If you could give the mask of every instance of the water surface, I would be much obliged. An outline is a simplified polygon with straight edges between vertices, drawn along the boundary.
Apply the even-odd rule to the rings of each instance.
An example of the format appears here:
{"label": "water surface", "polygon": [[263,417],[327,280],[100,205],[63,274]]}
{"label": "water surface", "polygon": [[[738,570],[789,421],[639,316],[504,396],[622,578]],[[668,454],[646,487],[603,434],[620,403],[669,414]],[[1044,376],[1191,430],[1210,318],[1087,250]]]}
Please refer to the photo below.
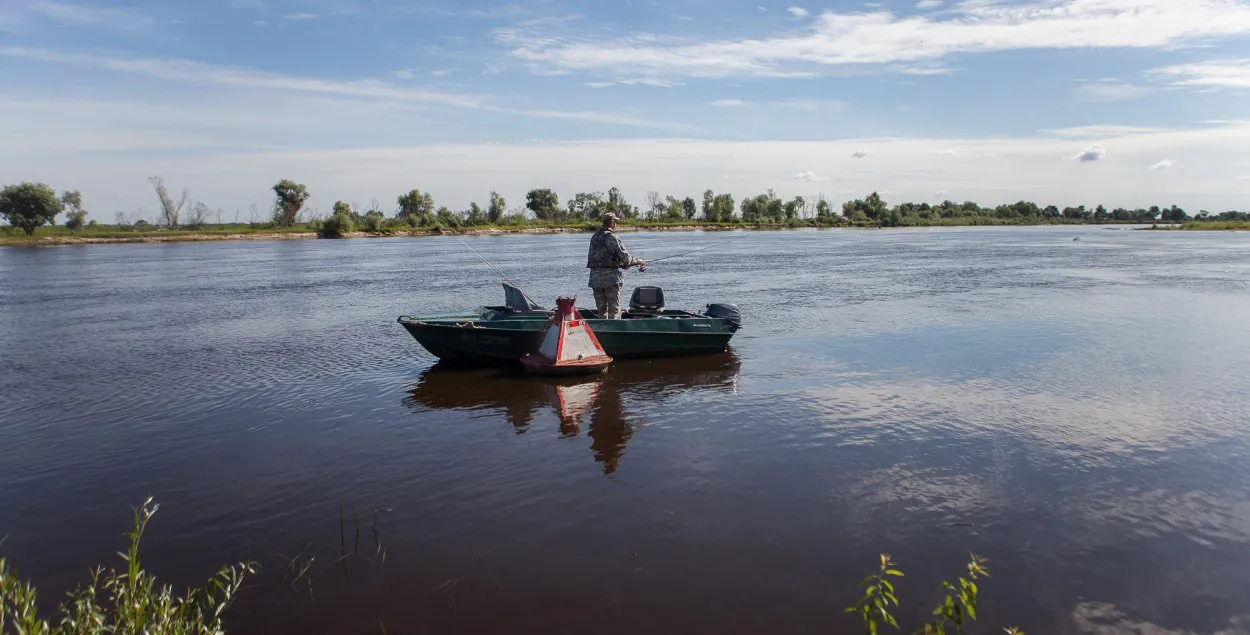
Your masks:
{"label": "water surface", "polygon": [[[200,581],[225,562],[251,557],[265,565],[227,620],[234,633],[392,633],[672,633],[847,632],[856,624],[840,610],[856,598],[855,583],[888,551],[906,572],[899,614],[913,624],[924,617],[970,550],[989,557],[994,578],[982,585],[981,633],[1015,623],[1035,633],[1218,632],[1250,612],[1250,406],[1250,235],[1228,233],[1149,232],[1085,227],[756,232],[732,244],[628,274],[628,284],[660,284],[674,308],[737,301],[747,324],[722,356],[618,364],[595,382],[541,380],[502,370],[444,370],[395,323],[395,317],[500,302],[503,293],[492,273],[454,238],[82,246],[0,249],[0,533],[15,565],[37,582],[48,605],[97,563],[113,563],[133,506],[152,494],[162,505],[147,536],[147,565],[177,585]],[[573,292],[585,299],[584,235],[468,238],[542,303]],[[635,256],[655,258],[725,240],[725,233],[626,234]],[[314,564],[298,581],[284,557]]]}

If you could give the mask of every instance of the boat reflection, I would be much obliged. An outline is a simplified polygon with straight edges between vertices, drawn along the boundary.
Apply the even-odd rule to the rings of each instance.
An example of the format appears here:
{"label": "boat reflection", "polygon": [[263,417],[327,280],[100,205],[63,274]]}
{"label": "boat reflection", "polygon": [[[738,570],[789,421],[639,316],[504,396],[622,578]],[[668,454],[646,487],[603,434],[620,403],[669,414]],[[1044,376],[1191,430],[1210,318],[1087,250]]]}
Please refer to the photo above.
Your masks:
{"label": "boat reflection", "polygon": [[615,362],[605,373],[593,377],[569,378],[538,377],[526,374],[518,368],[466,369],[436,365],[424,371],[403,400],[404,407],[420,412],[434,410],[501,411],[518,435],[529,431],[536,412],[550,407],[558,417],[558,434],[563,437],[579,436],[588,418],[587,430],[595,460],[602,463],[605,474],[614,473],[634,430],[623,409],[624,398],[652,400],[691,390],[719,390],[736,391],[741,362],[736,353],[731,350],[713,355],[645,360],[623,360]]}

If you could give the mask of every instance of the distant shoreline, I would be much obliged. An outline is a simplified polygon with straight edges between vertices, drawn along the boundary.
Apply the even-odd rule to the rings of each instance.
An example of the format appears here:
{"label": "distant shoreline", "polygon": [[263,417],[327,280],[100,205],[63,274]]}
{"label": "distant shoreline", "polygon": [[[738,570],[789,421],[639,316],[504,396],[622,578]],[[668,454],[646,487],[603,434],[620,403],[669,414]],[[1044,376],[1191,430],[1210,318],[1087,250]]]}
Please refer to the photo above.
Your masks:
{"label": "distant shoreline", "polygon": [[[106,235],[72,234],[26,236],[22,235],[0,236],[0,246],[33,246],[190,242],[294,240],[315,239],[321,238],[313,231],[274,231],[232,232],[192,231],[166,232],[160,231],[138,232],[121,236],[113,231]],[[581,226],[563,227],[474,228],[453,230],[425,229],[412,229],[377,232],[347,232],[337,239],[455,236],[589,233],[594,230]],[[725,226],[693,224],[687,225],[644,226],[618,226],[618,231],[628,232],[645,231],[686,231],[701,230],[714,231],[776,229],[788,229],[784,227]]]}
{"label": "distant shoreline", "polygon": [[[0,247],[191,242],[300,240],[319,238],[317,232],[307,229],[276,231],[271,229],[223,231],[214,229],[134,232],[107,231],[94,234],[89,230],[79,234],[71,234],[59,228],[49,228],[58,233],[29,236],[18,234],[0,235]],[[985,223],[913,225],[898,227],[882,227],[874,225],[825,225],[799,224],[794,227],[782,224],[751,225],[736,223],[717,224],[703,223],[620,225],[617,231],[628,232],[671,231],[732,231],[736,230],[771,231],[818,228],[823,229],[885,230],[912,227],[1029,227],[1052,226],[1122,226],[1136,230],[1175,231],[1250,231],[1250,223],[1207,221],[1181,224],[1109,223]],[[456,229],[403,229],[378,232],[348,232],[339,238],[373,238],[549,234],[590,233],[596,228],[589,225],[570,226],[483,227]]]}

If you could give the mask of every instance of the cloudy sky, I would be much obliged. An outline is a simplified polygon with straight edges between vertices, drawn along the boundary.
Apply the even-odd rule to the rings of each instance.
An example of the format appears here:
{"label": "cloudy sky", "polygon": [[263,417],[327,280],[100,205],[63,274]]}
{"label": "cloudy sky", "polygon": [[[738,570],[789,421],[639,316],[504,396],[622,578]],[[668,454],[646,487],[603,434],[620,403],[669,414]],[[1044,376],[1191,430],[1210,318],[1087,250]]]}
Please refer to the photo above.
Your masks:
{"label": "cloudy sky", "polygon": [[822,194],[838,202],[877,189],[889,201],[973,200],[989,205],[1026,198],[1045,204],[1131,206],[1178,204],[1191,210],[1250,209],[1250,0],[848,1],[782,3],[760,0],[462,0],[0,0],[0,181],[42,180],[59,189],[80,188],[92,213],[106,220],[117,210],[155,210],[146,177],[157,174],[232,218],[234,210],[269,206],[273,182],[288,177],[310,186],[313,210],[326,210],[338,198],[364,206],[376,198],[389,210],[399,192],[416,187],[458,210],[498,189],[515,206],[532,187],[554,187],[562,196],[617,186],[638,204],[647,190],[696,198],[707,188],[741,197],[771,188],[785,196]]}

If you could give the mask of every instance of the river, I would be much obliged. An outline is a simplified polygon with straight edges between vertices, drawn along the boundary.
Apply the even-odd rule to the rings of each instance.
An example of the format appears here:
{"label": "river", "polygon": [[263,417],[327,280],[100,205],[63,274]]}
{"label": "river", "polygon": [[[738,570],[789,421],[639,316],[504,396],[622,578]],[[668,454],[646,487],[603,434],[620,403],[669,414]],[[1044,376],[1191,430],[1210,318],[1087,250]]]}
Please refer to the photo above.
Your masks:
{"label": "river", "polygon": [[[593,384],[559,385],[502,371],[445,371],[396,324],[395,317],[499,303],[503,294],[495,275],[455,238],[112,245],[0,249],[0,537],[13,565],[38,584],[49,608],[96,564],[117,564],[132,506],[153,495],[161,506],[145,536],[145,567],[178,586],[204,580],[224,563],[253,558],[264,566],[227,615],[231,633],[639,633],[852,632],[859,626],[841,610],[857,599],[857,583],[887,551],[901,567],[899,619],[908,633],[941,597],[940,581],[958,576],[969,551],[988,557],[992,578],[982,583],[978,633],[1016,624],[1033,633],[1244,632],[1250,615],[1250,234],[1064,227],[754,232],[728,245],[627,274],[627,285],[660,284],[674,308],[736,301],[746,324],[724,356],[621,363]],[[593,306],[585,281],[585,234],[467,238],[544,305],[571,292]],[[726,240],[727,233],[625,234],[634,255],[655,258]]]}

